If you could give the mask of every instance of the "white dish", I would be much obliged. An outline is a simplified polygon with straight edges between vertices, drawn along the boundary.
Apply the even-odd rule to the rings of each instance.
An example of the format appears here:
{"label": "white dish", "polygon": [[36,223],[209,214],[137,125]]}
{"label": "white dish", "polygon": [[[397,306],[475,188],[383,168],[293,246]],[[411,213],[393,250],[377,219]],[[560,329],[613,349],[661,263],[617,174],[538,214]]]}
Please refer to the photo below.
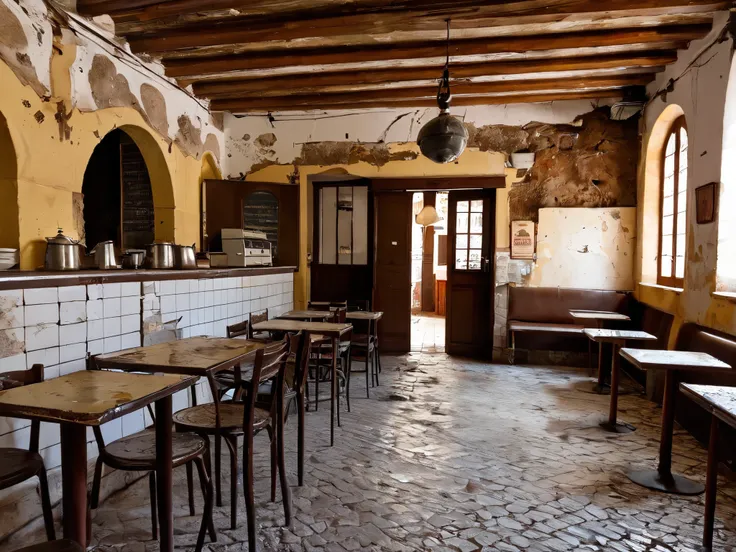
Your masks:
{"label": "white dish", "polygon": [[16,260],[8,261],[0,260],[0,270],[7,270],[18,264]]}

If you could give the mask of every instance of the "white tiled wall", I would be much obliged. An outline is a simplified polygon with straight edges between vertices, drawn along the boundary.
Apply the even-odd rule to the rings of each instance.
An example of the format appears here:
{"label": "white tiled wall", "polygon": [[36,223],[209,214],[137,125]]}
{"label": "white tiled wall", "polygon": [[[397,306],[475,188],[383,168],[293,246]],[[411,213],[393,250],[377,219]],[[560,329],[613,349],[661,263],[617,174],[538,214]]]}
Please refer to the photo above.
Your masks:
{"label": "white tiled wall", "polygon": [[[0,372],[26,369],[37,363],[44,363],[46,379],[86,369],[86,356],[140,346],[144,335],[160,328],[163,323],[179,319],[178,327],[183,337],[201,335],[226,336],[226,326],[248,319],[250,312],[259,313],[268,308],[270,319],[293,308],[293,273],[260,276],[119,283],[32,289],[0,292]],[[103,434],[108,442],[139,431],[151,422],[146,412],[138,411],[103,425]],[[30,430],[28,421],[0,417],[0,447],[28,447]],[[59,431],[57,424],[42,424],[40,446],[48,470],[60,465]],[[191,396],[187,390],[174,395],[174,406],[176,410],[189,406]],[[199,382],[197,392],[199,401],[209,400],[209,394],[204,382]],[[93,434],[88,431],[88,452],[91,458],[97,455]]]}

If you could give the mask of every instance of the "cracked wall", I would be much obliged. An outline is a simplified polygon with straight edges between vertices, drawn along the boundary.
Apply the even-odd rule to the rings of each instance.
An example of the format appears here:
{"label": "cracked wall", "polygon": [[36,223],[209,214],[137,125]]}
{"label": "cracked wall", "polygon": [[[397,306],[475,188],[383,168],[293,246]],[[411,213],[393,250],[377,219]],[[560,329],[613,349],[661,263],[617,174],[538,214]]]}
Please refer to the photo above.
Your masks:
{"label": "cracked wall", "polygon": [[211,155],[217,164],[225,143],[221,116],[212,117],[206,106],[162,76],[162,67],[136,59],[107,30],[37,0],[0,0],[0,107],[16,157],[14,175],[2,177],[2,198],[9,198],[0,205],[0,216],[18,221],[18,229],[11,245],[20,248],[22,268],[35,268],[43,264],[44,237],[54,235],[58,226],[75,239],[81,236],[78,209],[84,171],[94,148],[107,133],[121,127],[134,139],[143,153],[152,181],[156,211],[157,238],[192,243],[199,241],[199,193],[204,157]]}

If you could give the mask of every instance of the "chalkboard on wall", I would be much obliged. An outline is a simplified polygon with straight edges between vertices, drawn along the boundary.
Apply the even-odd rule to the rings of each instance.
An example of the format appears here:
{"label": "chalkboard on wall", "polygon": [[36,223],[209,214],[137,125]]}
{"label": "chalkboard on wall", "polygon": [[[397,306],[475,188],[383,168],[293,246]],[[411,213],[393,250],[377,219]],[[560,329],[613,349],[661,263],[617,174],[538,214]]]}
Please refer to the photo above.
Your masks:
{"label": "chalkboard on wall", "polygon": [[275,195],[269,192],[263,191],[257,191],[247,196],[243,205],[243,213],[244,229],[247,230],[257,231],[265,233],[272,247],[272,255],[275,262],[278,257],[278,218],[279,202]]}

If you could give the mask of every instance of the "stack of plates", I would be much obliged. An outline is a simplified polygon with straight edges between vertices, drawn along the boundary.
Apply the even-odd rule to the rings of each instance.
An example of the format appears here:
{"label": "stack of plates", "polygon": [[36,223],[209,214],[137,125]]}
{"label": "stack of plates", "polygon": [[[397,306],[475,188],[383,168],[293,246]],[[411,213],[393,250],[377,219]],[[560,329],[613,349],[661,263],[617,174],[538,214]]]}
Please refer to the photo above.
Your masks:
{"label": "stack of plates", "polygon": [[18,249],[4,248],[0,248],[0,270],[6,270],[18,264],[19,262],[19,253]]}

